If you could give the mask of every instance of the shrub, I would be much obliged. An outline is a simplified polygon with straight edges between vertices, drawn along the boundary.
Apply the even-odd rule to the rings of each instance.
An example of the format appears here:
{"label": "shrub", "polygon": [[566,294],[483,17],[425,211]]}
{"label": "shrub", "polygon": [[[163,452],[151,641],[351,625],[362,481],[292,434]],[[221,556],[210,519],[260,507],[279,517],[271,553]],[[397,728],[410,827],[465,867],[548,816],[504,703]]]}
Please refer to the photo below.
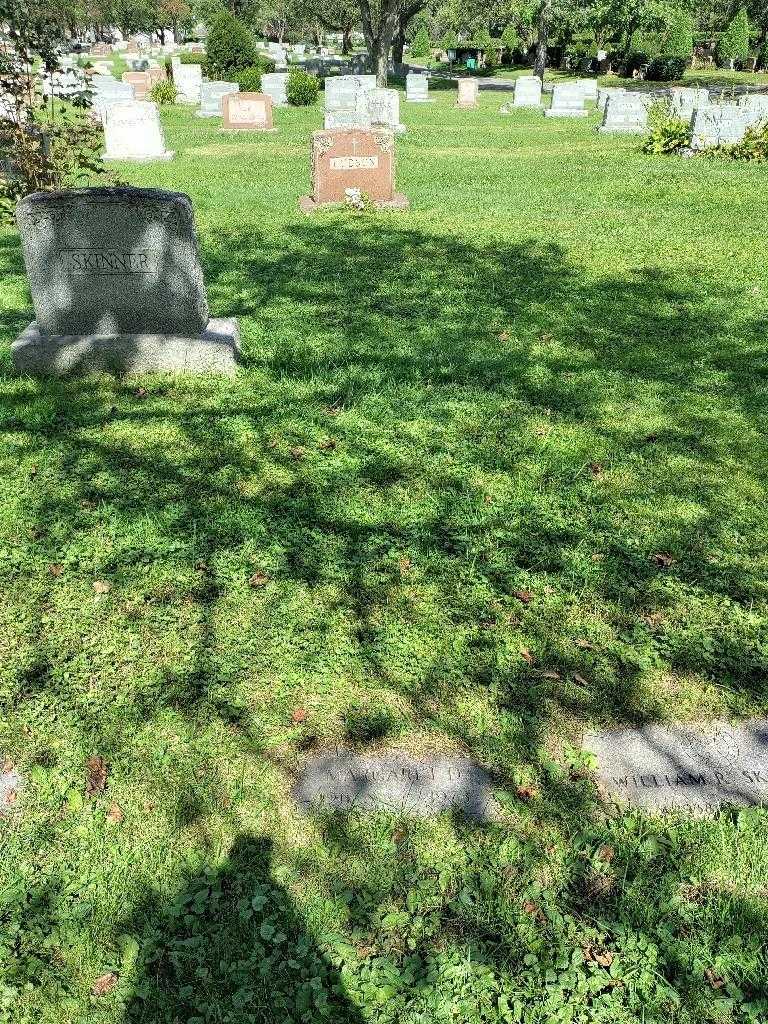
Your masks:
{"label": "shrub", "polygon": [[763,69],[768,69],[768,41],[766,41],[761,48],[759,52],[758,59],[758,66]]}
{"label": "shrub", "polygon": [[261,92],[262,69],[258,66],[254,65],[238,71],[233,75],[233,80],[237,82],[242,92]]}
{"label": "shrub", "polygon": [[319,82],[316,77],[297,67],[292,67],[288,74],[286,93],[289,104],[296,106],[310,106],[317,102],[319,90]]}
{"label": "shrub", "polygon": [[426,27],[422,25],[416,34],[410,45],[410,55],[414,57],[421,58],[428,57],[431,53],[431,41],[428,33]]}
{"label": "shrub", "polygon": [[166,79],[155,84],[150,91],[150,99],[160,106],[176,103],[177,91],[173,81]]}
{"label": "shrub", "polygon": [[716,57],[719,67],[730,67],[736,59],[746,59],[749,54],[749,40],[750,28],[746,10],[742,8],[733,18],[718,42],[716,49]]}
{"label": "shrub", "polygon": [[[196,64],[205,65],[207,62],[207,58],[205,53],[183,52],[180,56],[180,63],[185,64]],[[172,67],[171,58],[167,58],[169,67]]]}
{"label": "shrub", "polygon": [[505,27],[500,40],[506,60],[512,64],[513,55],[519,48],[521,44],[519,36],[514,26],[510,24]]}
{"label": "shrub", "polygon": [[622,74],[626,77],[632,77],[633,73],[641,68],[650,64],[652,60],[651,55],[644,51],[637,50],[630,53],[622,66]]}
{"label": "shrub", "polygon": [[653,105],[650,110],[648,119],[649,129],[649,134],[643,147],[644,152],[652,154],[668,154],[677,152],[690,146],[691,142],[691,128],[689,122],[676,116],[668,103],[662,102]]}
{"label": "shrub", "polygon": [[690,14],[684,11],[675,11],[663,48],[666,55],[683,57],[687,61],[691,59],[693,51],[693,22]]}
{"label": "shrub", "polygon": [[768,162],[768,121],[747,130],[743,139],[738,143],[727,145],[723,145],[704,151],[706,156],[722,157],[732,160],[740,160],[763,163]]}
{"label": "shrub", "polygon": [[682,78],[686,68],[686,60],[682,57],[670,55],[661,55],[652,60],[648,69],[647,78],[654,81],[674,81]]}
{"label": "shrub", "polygon": [[255,45],[251,34],[245,25],[231,13],[224,11],[214,17],[211,23],[206,46],[207,60],[210,75],[223,78],[230,79],[239,71],[257,64]]}

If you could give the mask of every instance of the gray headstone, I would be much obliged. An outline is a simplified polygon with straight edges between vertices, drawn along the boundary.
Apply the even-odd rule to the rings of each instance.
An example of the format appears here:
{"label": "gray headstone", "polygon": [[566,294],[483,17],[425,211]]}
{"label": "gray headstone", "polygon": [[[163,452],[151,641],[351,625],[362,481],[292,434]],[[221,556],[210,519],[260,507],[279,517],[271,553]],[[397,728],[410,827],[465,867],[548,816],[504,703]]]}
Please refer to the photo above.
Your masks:
{"label": "gray headstone", "polygon": [[605,107],[603,121],[598,131],[605,133],[643,133],[647,130],[648,116],[648,101],[643,97],[629,93],[623,96],[609,97]]}
{"label": "gray headstone", "polygon": [[115,160],[136,161],[140,162],[171,159],[174,153],[166,149],[164,135],[157,105],[150,101],[128,101],[111,103],[103,110],[103,119],[106,148],[104,158],[108,161]]}
{"label": "gray headstone", "polygon": [[515,81],[515,85],[513,107],[537,107],[541,106],[542,86],[541,79],[537,76],[520,76]]}
{"label": "gray headstone", "polygon": [[694,111],[691,124],[692,128],[692,149],[699,150],[710,148],[718,145],[738,143],[743,139],[747,129],[761,122],[764,116],[759,110],[752,109],[733,103],[734,104],[708,105],[699,107]]}
{"label": "gray headstone", "polygon": [[183,103],[198,104],[200,99],[202,80],[202,70],[200,65],[194,64],[185,64],[180,62],[172,66],[173,77],[178,93],[178,101]]}
{"label": "gray headstone", "polygon": [[618,729],[592,732],[585,737],[584,748],[596,756],[598,767],[598,781],[608,796],[631,805],[657,810],[681,809],[699,813],[716,810],[724,804],[755,805],[768,801],[768,719],[757,719],[734,725],[723,722],[671,726],[651,725],[635,729]]}
{"label": "gray headstone", "polygon": [[429,98],[429,81],[427,75],[413,72],[406,73],[406,102],[432,102]]}
{"label": "gray headstone", "polygon": [[625,95],[627,91],[625,88],[617,87],[598,87],[597,106],[599,110],[604,111],[608,98],[612,96],[621,96]]}
{"label": "gray headstone", "polygon": [[586,117],[588,113],[584,106],[585,99],[581,86],[576,82],[569,83],[558,83],[554,85],[552,96],[552,106],[544,112],[546,117]]}
{"label": "gray headstone", "polygon": [[261,84],[261,91],[266,94],[272,97],[273,106],[285,106],[288,104],[287,93],[287,87],[288,73],[266,73],[262,75]]}
{"label": "gray headstone", "polygon": [[400,122],[399,92],[395,89],[375,88],[364,93],[369,121],[372,126],[378,128],[384,128],[392,131],[396,134],[402,134],[406,132],[406,126]]}
{"label": "gray headstone", "polygon": [[670,102],[673,113],[678,117],[689,121],[697,107],[709,104],[709,93],[707,89],[686,87],[675,87],[670,90]]}
{"label": "gray headstone", "polygon": [[116,188],[97,188],[34,194],[18,202],[17,218],[39,331],[49,335],[148,333],[193,337],[203,332],[209,319],[191,201],[185,194],[152,189]]}
{"label": "gray headstone", "polygon": [[459,812],[471,818],[487,821],[499,817],[501,810],[493,794],[493,785],[487,773],[471,760],[462,757],[438,756],[419,759],[395,750],[372,755],[359,755],[344,749],[313,757],[304,769],[294,789],[294,798],[303,810],[377,811],[385,810],[414,817],[427,817],[446,812]]}
{"label": "gray headstone", "polygon": [[225,96],[239,91],[239,84],[223,81],[203,82],[201,86],[201,107],[196,113],[197,117],[222,117],[221,99]]}

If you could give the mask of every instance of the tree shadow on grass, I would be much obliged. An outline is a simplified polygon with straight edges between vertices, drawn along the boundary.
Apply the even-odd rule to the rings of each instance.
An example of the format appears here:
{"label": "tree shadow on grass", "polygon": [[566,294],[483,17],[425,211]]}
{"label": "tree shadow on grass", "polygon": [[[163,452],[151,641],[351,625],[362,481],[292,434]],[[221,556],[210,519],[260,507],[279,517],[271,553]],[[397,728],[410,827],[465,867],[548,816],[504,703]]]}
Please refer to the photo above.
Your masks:
{"label": "tree shadow on grass", "polygon": [[193,1020],[206,1024],[221,1021],[261,1024],[303,1024],[308,1021],[329,1019],[344,1024],[358,1024],[362,1019],[346,995],[340,975],[307,932],[290,896],[272,876],[270,839],[241,834],[222,868],[207,868],[190,876],[173,900],[164,901],[157,897],[144,901],[120,927],[122,933],[138,943],[138,964],[124,1016],[126,1024],[183,1024]]}

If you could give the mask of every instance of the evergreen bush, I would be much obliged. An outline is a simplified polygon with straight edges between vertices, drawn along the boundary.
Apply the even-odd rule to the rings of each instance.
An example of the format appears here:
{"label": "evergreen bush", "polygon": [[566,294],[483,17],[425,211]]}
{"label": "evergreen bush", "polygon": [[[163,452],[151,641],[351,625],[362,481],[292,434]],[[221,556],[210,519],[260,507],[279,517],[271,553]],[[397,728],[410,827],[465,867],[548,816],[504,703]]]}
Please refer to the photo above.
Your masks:
{"label": "evergreen bush", "polygon": [[317,78],[298,67],[292,67],[288,75],[286,91],[289,104],[296,106],[310,106],[317,102],[319,90],[319,82]]}
{"label": "evergreen bush", "polygon": [[682,79],[686,68],[686,60],[682,57],[665,54],[654,58],[650,63],[647,74],[648,79],[654,81],[673,81]]}
{"label": "evergreen bush", "polygon": [[230,80],[239,71],[256,65],[256,51],[253,39],[249,31],[241,21],[229,12],[223,11],[212,20],[206,45],[207,63],[210,76]]}
{"label": "evergreen bush", "polygon": [[684,57],[687,61],[691,59],[693,51],[693,22],[690,14],[684,11],[676,11],[664,43],[663,50],[665,55]]}
{"label": "evergreen bush", "polygon": [[734,17],[729,24],[717,44],[716,55],[718,66],[723,67],[731,67],[736,59],[746,59],[749,55],[749,42],[750,28],[746,10],[742,8]]}
{"label": "evergreen bush", "polygon": [[426,27],[422,24],[411,43],[409,51],[411,56],[419,58],[425,58],[430,56],[431,52],[431,41]]}

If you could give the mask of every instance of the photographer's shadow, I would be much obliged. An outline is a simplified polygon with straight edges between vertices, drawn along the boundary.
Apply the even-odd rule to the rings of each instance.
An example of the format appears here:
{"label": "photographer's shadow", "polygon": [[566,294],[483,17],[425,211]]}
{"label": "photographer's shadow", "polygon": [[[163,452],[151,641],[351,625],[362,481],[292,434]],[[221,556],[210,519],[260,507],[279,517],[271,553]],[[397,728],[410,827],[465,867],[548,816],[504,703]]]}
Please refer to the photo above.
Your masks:
{"label": "photographer's shadow", "polygon": [[304,927],[289,895],[271,878],[271,841],[262,837],[242,836],[237,840],[223,869],[208,868],[190,876],[174,901],[162,904],[153,899],[139,909],[121,929],[139,941],[139,959],[135,984],[125,1012],[125,1024],[185,1024],[191,1020],[203,1024],[303,1024],[317,1020],[332,1020],[336,1024],[361,1024],[361,1018],[345,994],[340,974],[319,949]]}

